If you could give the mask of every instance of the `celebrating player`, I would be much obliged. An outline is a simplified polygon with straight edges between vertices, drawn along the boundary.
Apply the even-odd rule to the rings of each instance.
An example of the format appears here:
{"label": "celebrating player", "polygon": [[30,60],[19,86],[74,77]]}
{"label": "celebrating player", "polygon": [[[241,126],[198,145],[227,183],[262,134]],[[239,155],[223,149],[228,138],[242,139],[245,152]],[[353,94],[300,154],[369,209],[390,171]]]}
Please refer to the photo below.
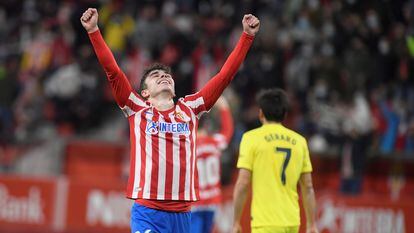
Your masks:
{"label": "celebrating player", "polygon": [[211,108],[235,75],[246,55],[260,26],[259,20],[255,16],[248,14],[242,18],[243,32],[236,46],[219,72],[197,93],[180,98],[176,104],[173,100],[175,93],[174,81],[169,67],[158,64],[153,65],[145,71],[141,80],[139,92],[133,90],[125,75],[118,66],[110,50],[103,39],[97,24],[98,20],[98,13],[96,9],[90,8],[85,11],[80,20],[87,32],[99,61],[107,76],[117,103],[128,119],[130,127],[130,143],[131,147],[130,166],[130,173],[126,193],[128,198],[136,200],[131,211],[131,232],[190,232],[190,212],[191,202],[198,200],[198,178],[195,171],[196,167],[195,145],[196,141],[196,130],[199,117]]}
{"label": "celebrating player", "polygon": [[259,107],[259,118],[263,125],[259,128],[247,132],[243,135],[240,147],[240,153],[237,165],[240,169],[234,192],[234,220],[233,233],[241,232],[240,220],[249,185],[251,182],[253,195],[251,210],[251,221],[252,233],[295,233],[299,232],[300,219],[297,188],[298,182],[300,185],[307,222],[307,233],[317,233],[315,218],[316,214],[316,205],[311,175],[312,168],[306,140],[299,134],[285,127],[281,123],[285,117],[288,109],[288,103],[286,95],[281,89],[270,89],[259,93],[257,100]]}
{"label": "celebrating player", "polygon": [[210,133],[208,125],[209,121],[205,119],[201,119],[200,121],[196,144],[197,144],[197,148],[196,152],[200,194],[200,201],[196,202],[192,207],[191,226],[191,233],[210,233],[212,229],[215,212],[221,200],[221,193],[220,176],[221,174],[220,159],[222,152],[230,142],[233,132],[233,119],[228,104],[224,97],[220,97],[215,106],[220,110],[220,131],[214,134]]}

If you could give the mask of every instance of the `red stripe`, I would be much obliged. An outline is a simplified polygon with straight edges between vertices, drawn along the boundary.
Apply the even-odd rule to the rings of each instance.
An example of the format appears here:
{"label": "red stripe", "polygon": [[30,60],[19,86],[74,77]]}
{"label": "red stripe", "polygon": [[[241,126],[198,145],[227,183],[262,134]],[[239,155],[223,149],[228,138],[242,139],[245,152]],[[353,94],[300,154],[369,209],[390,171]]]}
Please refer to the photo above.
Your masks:
{"label": "red stripe", "polygon": [[[171,200],[172,196],[172,187],[173,181],[172,183],[173,173],[173,150],[172,152],[173,144],[172,133],[166,133],[166,170],[165,189],[165,200]],[[165,116],[166,123],[167,122],[171,122],[171,118],[170,120],[169,117]]]}
{"label": "red stripe", "polygon": [[199,92],[196,92],[196,93],[189,95],[188,95],[184,97],[185,101],[193,101],[200,97],[200,96]]}
{"label": "red stripe", "polygon": [[131,100],[129,99],[127,100],[125,105],[129,107],[129,108],[135,112],[136,112],[140,111],[143,107],[136,104]]}
{"label": "red stripe", "polygon": [[146,134],[145,130],[147,122],[145,115],[147,110],[143,110],[141,113],[141,115],[137,117],[141,117],[140,128],[140,138],[141,156],[141,168],[140,179],[140,183],[139,187],[141,188],[140,192],[138,193],[138,197],[141,198],[143,197],[143,191],[145,179],[146,165],[146,141]]}
{"label": "red stripe", "polygon": [[198,174],[197,163],[195,163],[196,168],[195,166],[194,177],[194,182],[196,183],[194,183],[196,195],[197,200],[200,200],[199,193],[199,185]]}
{"label": "red stripe", "polygon": [[185,182],[186,165],[186,161],[185,140],[186,139],[185,135],[179,135],[179,139],[180,145],[179,149],[180,165],[180,176],[179,185],[180,183],[179,192],[179,200],[184,200]]}
{"label": "red stripe", "polygon": [[127,191],[126,195],[131,198],[133,193],[133,188],[135,177],[135,165],[136,147],[135,124],[135,120],[134,122],[135,115],[130,116],[128,119],[130,127],[130,141],[131,145],[130,156],[130,172],[128,180]]}
{"label": "red stripe", "polygon": [[[184,109],[191,108],[193,112],[197,115],[201,112],[204,111],[206,111],[206,107],[205,103],[202,104],[194,108],[186,105],[185,104],[186,108]],[[184,102],[193,101],[197,100],[199,98],[203,98],[198,91],[197,93],[190,96],[186,96],[184,100]]]}
{"label": "red stripe", "polygon": [[[151,135],[152,146],[152,161],[151,180],[150,195],[150,199],[157,199],[158,183],[159,162],[159,135],[157,134],[153,134],[155,135]],[[154,111],[154,116],[152,120],[156,122],[158,122],[159,118],[159,113],[156,111]]]}
{"label": "red stripe", "polygon": [[194,112],[198,114],[201,112],[206,111],[206,109],[205,104],[203,104],[199,106],[198,107],[193,109]]}

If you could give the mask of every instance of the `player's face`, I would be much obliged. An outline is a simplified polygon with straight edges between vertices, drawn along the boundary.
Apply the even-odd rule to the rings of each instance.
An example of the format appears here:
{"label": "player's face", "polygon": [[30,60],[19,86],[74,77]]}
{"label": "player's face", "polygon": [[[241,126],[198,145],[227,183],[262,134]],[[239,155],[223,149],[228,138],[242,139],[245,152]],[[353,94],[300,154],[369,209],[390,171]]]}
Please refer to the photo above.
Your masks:
{"label": "player's face", "polygon": [[149,74],[146,80],[145,81],[146,83],[149,96],[155,96],[163,92],[165,92],[169,93],[173,96],[175,96],[175,84],[173,79],[171,75],[163,70],[154,70],[149,73]]}

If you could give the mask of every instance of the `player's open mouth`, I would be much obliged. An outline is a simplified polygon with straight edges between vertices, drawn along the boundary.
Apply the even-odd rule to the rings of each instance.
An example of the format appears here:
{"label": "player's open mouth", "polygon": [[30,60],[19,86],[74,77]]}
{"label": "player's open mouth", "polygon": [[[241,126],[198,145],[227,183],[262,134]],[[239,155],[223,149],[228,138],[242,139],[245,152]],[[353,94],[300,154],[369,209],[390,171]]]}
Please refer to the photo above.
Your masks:
{"label": "player's open mouth", "polygon": [[158,80],[157,83],[158,84],[171,84],[169,80],[163,79],[162,80]]}

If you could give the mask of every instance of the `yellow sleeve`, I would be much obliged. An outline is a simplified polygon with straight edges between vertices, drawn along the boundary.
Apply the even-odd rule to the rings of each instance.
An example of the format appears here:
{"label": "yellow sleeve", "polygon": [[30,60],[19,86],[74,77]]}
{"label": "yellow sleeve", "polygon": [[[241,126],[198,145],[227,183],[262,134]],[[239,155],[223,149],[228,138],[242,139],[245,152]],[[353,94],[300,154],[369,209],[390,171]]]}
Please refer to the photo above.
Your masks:
{"label": "yellow sleeve", "polygon": [[304,157],[302,169],[302,173],[312,172],[312,166],[310,158],[309,151],[306,140],[305,139],[303,145]]}
{"label": "yellow sleeve", "polygon": [[252,171],[254,159],[254,144],[253,140],[249,139],[249,137],[245,134],[244,134],[241,141],[240,145],[238,162],[237,164],[237,168],[244,168]]}

